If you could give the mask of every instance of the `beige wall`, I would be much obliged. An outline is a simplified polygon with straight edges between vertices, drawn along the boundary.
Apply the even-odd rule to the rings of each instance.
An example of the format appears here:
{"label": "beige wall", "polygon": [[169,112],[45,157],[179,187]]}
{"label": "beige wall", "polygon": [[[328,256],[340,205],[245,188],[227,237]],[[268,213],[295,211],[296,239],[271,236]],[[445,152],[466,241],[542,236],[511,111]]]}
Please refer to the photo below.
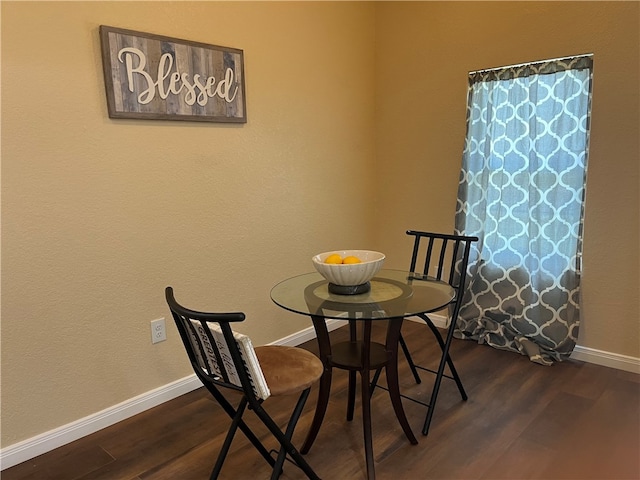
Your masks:
{"label": "beige wall", "polygon": [[[174,285],[178,299],[200,308],[246,311],[245,329],[258,344],[275,340],[309,326],[303,318],[279,310],[269,300],[269,289],[281,278],[311,269],[311,254],[335,248],[377,248],[387,253],[390,266],[406,267],[407,246],[402,232],[408,228],[451,230],[462,144],[467,70],[593,51],[596,67],[586,226],[583,346],[640,357],[638,322],[638,3],[506,3],[238,2],[68,3],[2,2],[2,447],[42,433],[190,374],[178,337],[168,322],[168,342],[150,345],[149,321],[167,315],[162,292],[166,284]],[[103,24],[244,49],[245,53],[248,123],[240,126],[107,119],[97,27]],[[623,228],[628,236],[616,239],[616,250],[604,256],[610,233]],[[578,18],[565,26],[550,20]]]}
{"label": "beige wall", "polygon": [[[377,5],[376,12],[376,168],[380,181],[377,221],[386,226],[380,231],[379,248],[386,252],[409,251],[408,239],[401,233],[410,228],[452,231],[458,180],[465,129],[467,73],[476,70],[585,53],[594,53],[594,75],[591,142],[588,172],[584,246],[583,313],[579,342],[581,346],[639,358],[640,354],[639,275],[639,175],[640,153],[639,2],[386,2]],[[408,258],[397,255],[390,261],[406,269]]]}
{"label": "beige wall", "polygon": [[[173,284],[178,299],[197,308],[247,312],[244,327],[257,344],[273,341],[310,326],[309,320],[280,310],[269,300],[270,287],[285,277],[313,269],[310,258],[317,252],[340,248],[373,248],[372,176],[374,111],[373,106],[374,5],[362,3],[260,3],[2,2],[2,191],[3,199],[2,302],[2,446],[6,446],[98,411],[192,373],[174,327],[167,322],[169,341],[151,346],[149,321],[168,316],[163,290]],[[244,49],[245,55],[248,124],[239,126],[178,122],[111,120],[107,117],[98,32],[102,24]]]}

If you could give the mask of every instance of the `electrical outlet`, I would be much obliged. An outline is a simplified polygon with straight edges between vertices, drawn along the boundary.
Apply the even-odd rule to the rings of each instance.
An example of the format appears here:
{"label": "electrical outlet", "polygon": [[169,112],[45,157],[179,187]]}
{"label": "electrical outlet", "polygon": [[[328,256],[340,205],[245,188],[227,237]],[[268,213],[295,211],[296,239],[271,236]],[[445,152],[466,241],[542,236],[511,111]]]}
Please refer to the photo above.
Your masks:
{"label": "electrical outlet", "polygon": [[166,327],[164,317],[156,320],[151,321],[151,340],[153,344],[161,342],[166,340]]}

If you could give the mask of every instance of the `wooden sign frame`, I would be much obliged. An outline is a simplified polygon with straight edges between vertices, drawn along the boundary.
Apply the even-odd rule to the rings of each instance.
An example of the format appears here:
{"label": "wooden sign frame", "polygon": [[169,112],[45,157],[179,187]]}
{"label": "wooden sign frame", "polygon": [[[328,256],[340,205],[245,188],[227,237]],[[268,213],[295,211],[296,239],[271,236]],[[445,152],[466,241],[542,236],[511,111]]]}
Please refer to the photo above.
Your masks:
{"label": "wooden sign frame", "polygon": [[101,25],[100,32],[104,76],[109,118],[115,118],[240,123],[247,123],[243,50],[218,46]]}

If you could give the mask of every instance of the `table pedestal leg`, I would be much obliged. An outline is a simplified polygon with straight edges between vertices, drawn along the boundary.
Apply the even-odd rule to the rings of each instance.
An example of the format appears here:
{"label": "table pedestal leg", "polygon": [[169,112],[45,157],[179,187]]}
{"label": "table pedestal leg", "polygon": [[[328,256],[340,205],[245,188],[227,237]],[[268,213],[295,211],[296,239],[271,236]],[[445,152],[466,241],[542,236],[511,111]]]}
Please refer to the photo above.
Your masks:
{"label": "table pedestal leg", "polygon": [[330,396],[332,375],[331,367],[325,365],[325,369],[319,383],[319,390],[315,413],[309,431],[300,451],[304,454],[308,453],[318,434],[326,412]]}
{"label": "table pedestal leg", "polygon": [[[371,367],[371,335],[372,321],[364,321],[361,354],[360,358],[349,367],[349,384],[347,414],[347,420],[353,420],[355,398],[356,380],[356,372],[360,372],[361,379],[362,413],[365,456],[368,480],[375,480],[375,466],[372,439],[371,410],[371,397],[370,370],[382,365],[379,358],[375,367]],[[301,451],[304,454],[308,453],[318,434],[327,409],[330,395],[332,375],[332,369],[335,365],[332,361],[332,352],[328,332],[324,318],[319,316],[312,316],[313,323],[315,328],[319,347],[320,358],[324,366],[324,371],[320,380],[318,398],[314,417]],[[384,366],[386,371],[388,390],[395,414],[406,436],[413,445],[418,443],[411,429],[402,406],[399,385],[397,362],[399,337],[403,319],[390,319],[388,328],[385,348],[388,356]],[[351,323],[351,342],[356,342],[355,333],[355,324]],[[338,368],[346,368],[342,365]]]}
{"label": "table pedestal leg", "polygon": [[[347,414],[346,418],[348,422],[353,420],[356,392],[356,383],[357,379],[355,370],[349,370],[348,375],[349,375],[348,386]],[[354,344],[358,343],[357,335],[357,331],[356,320],[349,320],[350,342]]]}
{"label": "table pedestal leg", "polygon": [[392,357],[385,367],[388,392],[397,418],[404,432],[411,444],[417,444],[418,442],[412,431],[407,419],[402,405],[399,387],[398,368],[398,360],[397,362],[399,338],[403,319],[391,319],[387,333],[387,351],[392,352]]}
{"label": "table pedestal leg", "polygon": [[352,421],[354,414],[355,399],[356,393],[356,371],[348,371],[349,378],[348,389],[347,411],[347,415],[346,417],[347,421]]}
{"label": "table pedestal leg", "polygon": [[362,405],[363,425],[364,441],[367,476],[369,480],[375,479],[375,474],[374,457],[372,441],[371,411],[370,400],[371,400],[370,387],[369,370],[361,370],[362,389]]}
{"label": "table pedestal leg", "polygon": [[[372,441],[371,408],[371,384],[370,373],[372,369],[376,369],[380,367],[379,359],[372,368],[371,361],[371,335],[372,321],[365,321],[363,327],[363,337],[361,365],[360,371],[362,383],[361,387],[362,399],[364,442],[367,473],[367,480],[375,480],[375,472],[374,455]],[[397,339],[402,322],[402,318],[398,320],[392,319],[387,330],[387,341],[385,347],[387,353],[387,357],[384,364],[385,368],[396,369],[396,387],[397,385],[397,350],[398,346]],[[394,404],[394,409],[401,424],[405,423],[409,433],[413,436],[403,411],[401,403]],[[396,343],[393,343],[394,334],[396,339]],[[400,399],[398,386],[398,400]],[[393,332],[397,329],[397,334]]]}
{"label": "table pedestal leg", "polygon": [[319,383],[319,390],[315,413],[309,431],[301,449],[302,454],[308,453],[318,434],[326,412],[330,396],[332,376],[332,365],[330,361],[331,353],[331,348],[329,335],[324,317],[320,316],[312,316],[312,320],[316,334],[319,348],[319,357],[323,364],[324,370]]}

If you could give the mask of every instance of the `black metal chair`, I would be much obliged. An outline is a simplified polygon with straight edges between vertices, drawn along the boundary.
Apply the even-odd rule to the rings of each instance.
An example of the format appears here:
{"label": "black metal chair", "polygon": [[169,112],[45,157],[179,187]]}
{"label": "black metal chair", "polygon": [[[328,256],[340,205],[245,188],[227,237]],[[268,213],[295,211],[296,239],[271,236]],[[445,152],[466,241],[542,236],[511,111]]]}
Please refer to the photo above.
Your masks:
{"label": "black metal chair", "polygon": [[[472,236],[452,235],[420,231],[408,230],[407,235],[414,237],[414,243],[410,266],[410,271],[422,276],[434,278],[445,282],[451,285],[455,291],[455,297],[448,306],[449,321],[444,338],[432,319],[426,314],[418,315],[427,325],[437,341],[442,353],[438,369],[434,370],[415,364],[405,340],[401,334],[399,342],[416,382],[421,383],[418,370],[427,371],[436,375],[430,399],[428,403],[412,398],[404,397],[422,404],[428,408],[422,432],[424,436],[428,434],[441,384],[443,378],[448,378],[455,381],[463,400],[468,398],[450,355],[449,351],[464,293],[470,251],[472,243],[478,241],[478,237]],[[376,386],[380,371],[377,371],[372,382],[372,387]],[[444,372],[448,365],[450,374]]]}
{"label": "black metal chair", "polygon": [[[176,302],[172,287],[167,287],[165,291],[166,299],[196,375],[229,416],[232,422],[210,477],[215,480],[219,475],[237,429],[242,431],[262,456],[273,468],[271,479],[280,477],[287,454],[309,479],[320,479],[291,442],[293,432],[310,392],[311,386],[322,376],[323,366],[320,360],[312,353],[296,347],[276,346],[253,347],[248,337],[232,330],[230,323],[244,321],[244,313],[207,313],[187,309]],[[300,394],[284,433],[262,406],[263,401],[270,396]],[[244,421],[242,417],[247,407],[254,412],[278,441],[280,447],[276,460]],[[241,397],[237,407],[233,406],[221,391],[233,390],[240,393]]]}

